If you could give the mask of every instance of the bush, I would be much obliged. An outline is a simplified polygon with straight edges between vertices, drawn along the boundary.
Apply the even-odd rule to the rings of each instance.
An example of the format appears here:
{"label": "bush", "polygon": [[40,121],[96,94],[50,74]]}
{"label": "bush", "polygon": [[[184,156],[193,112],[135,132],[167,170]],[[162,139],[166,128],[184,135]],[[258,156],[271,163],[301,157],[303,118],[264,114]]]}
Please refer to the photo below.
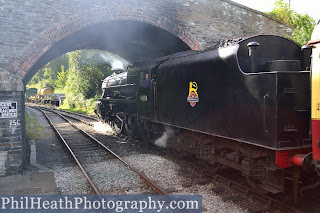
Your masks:
{"label": "bush", "polygon": [[315,24],[315,20],[309,16],[307,15],[302,15],[290,9],[288,4],[283,2],[283,0],[277,0],[275,3],[275,7],[271,12],[267,13],[267,14],[292,26],[294,29],[291,37],[287,37],[292,40],[301,46],[306,45],[309,40],[311,39],[311,35],[313,31]]}
{"label": "bush", "polygon": [[66,110],[80,112],[80,113],[93,114],[94,112],[95,106],[96,108],[95,98],[85,99],[83,95],[81,93],[74,96],[67,96],[62,105],[60,108]]}

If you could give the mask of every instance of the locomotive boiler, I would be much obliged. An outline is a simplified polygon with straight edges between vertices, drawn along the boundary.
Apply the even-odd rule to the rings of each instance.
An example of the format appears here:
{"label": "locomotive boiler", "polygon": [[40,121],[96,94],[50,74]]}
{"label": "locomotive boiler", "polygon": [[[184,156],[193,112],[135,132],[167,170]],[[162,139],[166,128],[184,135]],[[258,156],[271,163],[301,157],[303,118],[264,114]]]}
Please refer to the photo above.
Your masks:
{"label": "locomotive boiler", "polygon": [[[284,192],[287,184],[287,176],[289,176],[295,198],[302,191],[317,183],[318,177],[315,167],[319,166],[312,156],[312,146],[320,152],[318,142],[312,144],[311,133],[311,113],[310,66],[311,46],[320,47],[316,44],[319,40],[302,49],[290,40],[281,37],[269,35],[261,35],[245,39],[234,45],[206,51],[186,51],[141,63],[137,63],[127,68],[124,72],[107,77],[102,83],[103,95],[97,102],[97,113],[101,120],[109,123],[119,132],[140,137],[145,140],[152,141],[159,137],[166,127],[170,127],[175,131],[168,145],[181,154],[192,154],[206,163],[208,170],[216,171],[223,165],[240,171],[254,189],[262,193],[275,193]],[[312,126],[320,130],[320,116],[312,111]],[[301,179],[303,175],[308,175],[308,181],[302,181],[305,186],[301,186]],[[314,59],[313,63],[319,71],[319,58]],[[318,102],[312,104],[319,108]],[[315,140],[320,140],[318,133]],[[319,88],[311,88],[319,92]]]}

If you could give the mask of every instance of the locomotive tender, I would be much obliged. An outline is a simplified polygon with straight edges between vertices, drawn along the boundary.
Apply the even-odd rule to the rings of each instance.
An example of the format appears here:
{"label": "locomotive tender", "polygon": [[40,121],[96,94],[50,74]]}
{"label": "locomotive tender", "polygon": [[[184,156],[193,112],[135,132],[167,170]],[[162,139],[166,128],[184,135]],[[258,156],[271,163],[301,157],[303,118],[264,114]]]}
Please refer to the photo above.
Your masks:
{"label": "locomotive tender", "polygon": [[[311,109],[310,72],[312,47],[317,57],[312,58],[312,63],[317,70],[312,73],[319,76],[319,36],[302,49],[294,43],[282,37],[267,35],[261,35],[242,40],[238,44],[207,51],[185,51],[143,63],[136,63],[124,72],[107,77],[102,84],[103,95],[97,102],[97,114],[103,121],[111,124],[119,132],[123,131],[127,134],[139,136],[143,139],[154,140],[163,132],[166,126],[173,128],[175,133],[169,145],[180,153],[191,153],[207,163],[209,170],[216,171],[222,165],[238,170],[254,188],[262,193],[266,192],[277,193],[285,191],[286,176],[291,176],[291,183],[295,198],[301,192],[318,181],[320,154],[320,124],[319,101],[311,105],[317,112],[312,111],[312,143],[311,134]],[[319,96],[320,82],[317,78],[317,86],[312,79],[312,99]],[[301,171],[309,176],[308,181],[302,181],[306,186],[298,186]],[[146,79],[146,73],[150,78]]]}

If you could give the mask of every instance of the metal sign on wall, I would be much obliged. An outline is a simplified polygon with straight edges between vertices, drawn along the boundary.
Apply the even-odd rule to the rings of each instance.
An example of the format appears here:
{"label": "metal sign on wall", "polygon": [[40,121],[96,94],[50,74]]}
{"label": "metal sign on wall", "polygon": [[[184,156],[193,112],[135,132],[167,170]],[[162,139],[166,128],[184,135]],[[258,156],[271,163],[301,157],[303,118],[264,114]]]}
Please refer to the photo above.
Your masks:
{"label": "metal sign on wall", "polygon": [[18,113],[17,115],[17,102],[0,102],[0,118],[12,118],[17,117]]}

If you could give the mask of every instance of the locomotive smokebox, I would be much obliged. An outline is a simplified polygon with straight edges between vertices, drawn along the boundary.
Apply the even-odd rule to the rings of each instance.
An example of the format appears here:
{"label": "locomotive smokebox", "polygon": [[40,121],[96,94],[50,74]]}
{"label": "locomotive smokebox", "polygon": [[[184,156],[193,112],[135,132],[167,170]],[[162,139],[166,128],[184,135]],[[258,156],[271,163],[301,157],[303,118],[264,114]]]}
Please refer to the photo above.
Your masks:
{"label": "locomotive smokebox", "polygon": [[[128,71],[125,71],[121,69],[113,69],[114,73],[106,78],[102,81],[102,89],[103,93],[102,97],[103,99],[109,97],[109,98],[124,99],[128,98],[133,97],[136,92],[136,86],[137,86],[135,82],[128,81]],[[130,75],[129,73],[129,77],[130,79]]]}
{"label": "locomotive smokebox", "polygon": [[258,42],[249,42],[247,45],[249,50],[250,64],[250,72],[252,73],[256,72],[256,66],[255,61],[257,46],[258,48],[259,44]]}

